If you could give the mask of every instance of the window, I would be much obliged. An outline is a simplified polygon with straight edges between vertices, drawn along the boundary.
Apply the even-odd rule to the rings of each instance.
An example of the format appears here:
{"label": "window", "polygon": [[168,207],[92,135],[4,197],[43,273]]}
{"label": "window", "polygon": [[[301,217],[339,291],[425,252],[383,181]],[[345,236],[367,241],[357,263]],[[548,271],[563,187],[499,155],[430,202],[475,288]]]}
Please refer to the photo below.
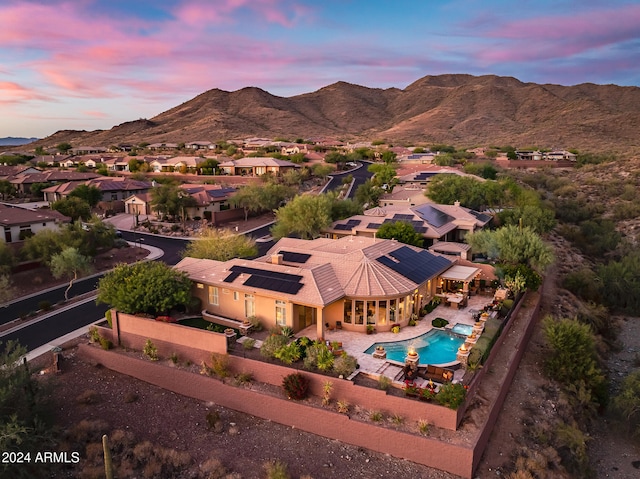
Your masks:
{"label": "window", "polygon": [[367,324],[370,325],[375,325],[376,323],[376,302],[374,301],[367,301],[367,307],[366,305],[367,313]]}
{"label": "window", "polygon": [[255,316],[255,305],[254,296],[251,294],[246,294],[244,295],[245,317],[249,318],[250,316]]}
{"label": "window", "polygon": [[344,310],[343,321],[347,324],[351,324],[352,322],[352,300],[350,299],[345,299],[344,304]]}
{"label": "window", "polygon": [[364,302],[361,300],[356,300],[355,303],[355,324],[359,324],[360,325],[364,324]]}
{"label": "window", "polygon": [[238,301],[239,297],[239,293],[236,291],[233,292],[233,297],[234,301]]}
{"label": "window", "polygon": [[387,312],[387,301],[385,300],[380,300],[378,303],[379,307],[378,322],[379,325],[385,325],[387,321],[386,322]]}
{"label": "window", "polygon": [[209,286],[209,292],[208,290],[209,296],[209,303],[213,305],[219,305],[219,303],[218,288],[213,286]]}
{"label": "window", "polygon": [[276,300],[275,302],[276,324],[280,326],[286,326],[286,302],[281,300]]}

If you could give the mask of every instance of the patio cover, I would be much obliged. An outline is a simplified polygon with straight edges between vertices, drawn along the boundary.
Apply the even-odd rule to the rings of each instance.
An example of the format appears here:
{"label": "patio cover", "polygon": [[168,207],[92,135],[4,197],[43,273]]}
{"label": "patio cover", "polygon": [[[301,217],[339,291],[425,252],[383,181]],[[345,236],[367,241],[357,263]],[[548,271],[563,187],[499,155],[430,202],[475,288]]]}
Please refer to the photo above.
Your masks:
{"label": "patio cover", "polygon": [[472,281],[481,270],[478,268],[458,265],[454,265],[439,276],[442,279],[455,281],[459,281],[467,283]]}

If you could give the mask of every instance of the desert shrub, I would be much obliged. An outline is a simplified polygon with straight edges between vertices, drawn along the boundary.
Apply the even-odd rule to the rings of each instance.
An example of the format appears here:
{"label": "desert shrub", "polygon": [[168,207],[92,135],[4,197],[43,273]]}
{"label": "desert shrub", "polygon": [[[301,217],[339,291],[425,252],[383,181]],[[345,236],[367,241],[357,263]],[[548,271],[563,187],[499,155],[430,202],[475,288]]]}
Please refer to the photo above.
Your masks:
{"label": "desert shrub", "polygon": [[150,339],[146,339],[145,345],[143,349],[143,354],[153,361],[157,361],[158,359],[158,355],[157,348]]}
{"label": "desert shrub", "polygon": [[357,365],[357,361],[355,357],[345,354],[343,354],[333,360],[333,369],[335,373],[345,378],[350,376],[356,369]]}
{"label": "desert shrub", "polygon": [[74,444],[83,444],[101,441],[102,435],[107,433],[109,425],[106,421],[100,419],[92,420],[85,420],[83,419],[66,432],[66,438]]}
{"label": "desert shrub", "polygon": [[253,349],[254,345],[255,347],[256,340],[252,338],[247,338],[242,343],[244,349],[249,350]]}
{"label": "desert shrub", "polygon": [[50,310],[51,306],[51,305],[50,301],[45,300],[38,302],[38,309],[43,311],[47,311]]}
{"label": "desert shrub", "polygon": [[100,336],[99,341],[101,346],[103,350],[108,350],[112,349],[113,345],[113,343],[107,338]]}
{"label": "desert shrub", "polygon": [[328,348],[325,343],[317,343],[310,346],[306,349],[306,355],[304,359],[304,366],[309,369],[313,369],[316,368],[324,370],[330,369],[333,365],[334,357],[332,353]]}
{"label": "desert shrub", "polygon": [[179,357],[178,356],[175,352],[171,354],[169,358],[172,363],[172,364],[176,365],[179,361]]}
{"label": "desert shrub", "polygon": [[425,305],[423,314],[427,314],[430,313],[440,304],[441,300],[439,297],[435,297],[426,305]]}
{"label": "desert shrub", "polygon": [[287,338],[279,334],[270,334],[264,341],[260,349],[260,354],[264,357],[270,358],[274,358],[277,351],[287,344],[288,340]]}
{"label": "desert shrub", "polygon": [[348,413],[350,408],[350,404],[346,401],[342,400],[338,400],[336,404],[337,405],[337,409],[339,413],[346,414]]}
{"label": "desert shrub", "polygon": [[394,424],[399,425],[403,424],[404,422],[404,417],[396,413],[391,417],[391,420]]}
{"label": "desert shrub", "polygon": [[600,302],[602,298],[599,286],[600,282],[595,272],[586,266],[584,266],[576,270],[570,272],[563,278],[563,286],[577,296],[587,301]]}
{"label": "desert shrub", "polygon": [[253,373],[249,372],[241,372],[236,375],[235,378],[238,384],[248,384],[252,382],[253,380]]}
{"label": "desert shrub", "polygon": [[279,460],[271,460],[264,464],[264,468],[266,473],[266,479],[290,479],[290,476],[287,470],[287,467],[285,463]]}
{"label": "desert shrub", "polygon": [[438,328],[442,328],[449,324],[449,321],[443,318],[439,317],[438,317],[432,320],[432,326]]}
{"label": "desert shrub", "polygon": [[257,332],[261,331],[263,328],[262,324],[257,316],[253,315],[247,318],[247,320],[251,323],[252,327],[253,330]]}
{"label": "desert shrub", "polygon": [[627,427],[630,434],[640,438],[640,369],[630,373],[625,379],[618,395],[613,400],[613,410]]}
{"label": "desert shrub", "polygon": [[323,385],[323,390],[322,403],[325,407],[326,406],[330,404],[331,397],[331,393],[333,388],[333,383],[330,381],[325,381]]}
{"label": "desert shrub", "polygon": [[213,353],[212,352],[211,359],[212,364],[211,368],[214,374],[221,378],[225,378],[229,376],[229,357],[227,354]]}
{"label": "desert shrub", "polygon": [[94,390],[88,390],[90,389],[84,391],[76,397],[76,403],[81,404],[88,405],[97,403],[99,401],[99,397],[98,393]]}
{"label": "desert shrub", "polygon": [[282,385],[288,397],[295,400],[301,400],[306,398],[308,394],[309,384],[308,378],[299,373],[293,373],[284,377]]}
{"label": "desert shrub", "polygon": [[387,391],[391,386],[392,381],[390,380],[392,379],[387,376],[381,375],[379,378],[378,383],[378,387],[382,390]]}
{"label": "desert shrub", "polygon": [[294,332],[292,327],[286,326],[282,326],[281,329],[280,334],[281,334],[287,338],[289,338],[293,337]]}
{"label": "desert shrub", "polygon": [[607,391],[605,378],[599,366],[594,336],[589,326],[581,323],[575,319],[567,319],[555,320],[551,317],[546,317],[543,321],[543,331],[549,350],[545,357],[544,368],[546,374],[551,378],[561,383],[565,388],[571,385],[577,385],[581,380],[592,393],[595,400],[603,406],[607,404]]}
{"label": "desert shrub", "polygon": [[214,411],[208,411],[205,418],[207,423],[208,429],[217,432],[222,432],[223,426],[220,415],[218,411],[212,410]]}
{"label": "desert shrub", "polygon": [[134,392],[130,391],[128,391],[125,395],[123,399],[125,403],[132,403],[136,402],[139,398],[138,394]]}
{"label": "desert shrub", "polygon": [[381,411],[372,411],[369,416],[370,420],[374,422],[380,422],[382,421],[384,417]]}
{"label": "desert shrub", "polygon": [[290,343],[283,346],[279,349],[274,352],[274,357],[280,360],[286,364],[291,364],[294,362],[299,360],[301,356],[300,348],[297,342],[294,341]]}
{"label": "desert shrub", "polygon": [[435,397],[439,404],[455,410],[464,402],[466,395],[466,390],[462,384],[445,383],[441,386],[439,391]]}
{"label": "desert shrub", "polygon": [[519,264],[515,265],[511,264],[500,264],[498,267],[498,274],[505,278],[516,278],[518,275],[524,279],[525,288],[536,292],[542,283],[542,278],[539,273],[538,273],[526,264]]}
{"label": "desert shrub", "polygon": [[589,437],[578,428],[567,424],[561,423],[556,426],[554,442],[557,450],[562,460],[562,463],[568,471],[574,474],[574,477],[592,477],[589,459],[587,451],[587,445]]}
{"label": "desert shrub", "polygon": [[99,332],[96,326],[91,326],[88,331],[89,335],[90,342],[95,343],[99,342],[101,337]]}
{"label": "desert shrub", "polygon": [[419,419],[417,424],[418,428],[418,431],[423,435],[428,435],[428,434],[430,430],[430,425],[428,421],[423,419]]}

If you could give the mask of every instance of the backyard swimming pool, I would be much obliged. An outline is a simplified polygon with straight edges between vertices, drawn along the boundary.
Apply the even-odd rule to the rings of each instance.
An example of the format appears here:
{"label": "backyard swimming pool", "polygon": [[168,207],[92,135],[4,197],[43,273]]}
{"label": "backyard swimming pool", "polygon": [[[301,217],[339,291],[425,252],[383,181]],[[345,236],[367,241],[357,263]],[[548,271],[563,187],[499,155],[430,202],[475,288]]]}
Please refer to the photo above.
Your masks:
{"label": "backyard swimming pool", "polygon": [[432,330],[422,335],[411,339],[400,341],[375,343],[364,352],[372,355],[377,346],[383,346],[387,353],[387,359],[399,362],[404,363],[407,352],[411,346],[420,354],[419,364],[428,364],[435,365],[455,362],[458,349],[465,341],[465,337],[458,334],[443,330]]}
{"label": "backyard swimming pool", "polygon": [[451,329],[453,332],[467,336],[472,334],[473,330],[473,326],[471,325],[466,324],[462,323],[456,323]]}

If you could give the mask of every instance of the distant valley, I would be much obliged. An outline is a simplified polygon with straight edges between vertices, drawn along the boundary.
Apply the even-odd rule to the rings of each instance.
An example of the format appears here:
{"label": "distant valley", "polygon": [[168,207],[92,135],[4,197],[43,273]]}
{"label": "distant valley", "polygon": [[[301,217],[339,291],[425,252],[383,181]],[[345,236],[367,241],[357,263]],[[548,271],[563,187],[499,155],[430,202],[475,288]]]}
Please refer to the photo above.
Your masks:
{"label": "distant valley", "polygon": [[0,138],[0,146],[19,146],[27,144],[32,143],[38,140],[38,138],[11,137]]}

